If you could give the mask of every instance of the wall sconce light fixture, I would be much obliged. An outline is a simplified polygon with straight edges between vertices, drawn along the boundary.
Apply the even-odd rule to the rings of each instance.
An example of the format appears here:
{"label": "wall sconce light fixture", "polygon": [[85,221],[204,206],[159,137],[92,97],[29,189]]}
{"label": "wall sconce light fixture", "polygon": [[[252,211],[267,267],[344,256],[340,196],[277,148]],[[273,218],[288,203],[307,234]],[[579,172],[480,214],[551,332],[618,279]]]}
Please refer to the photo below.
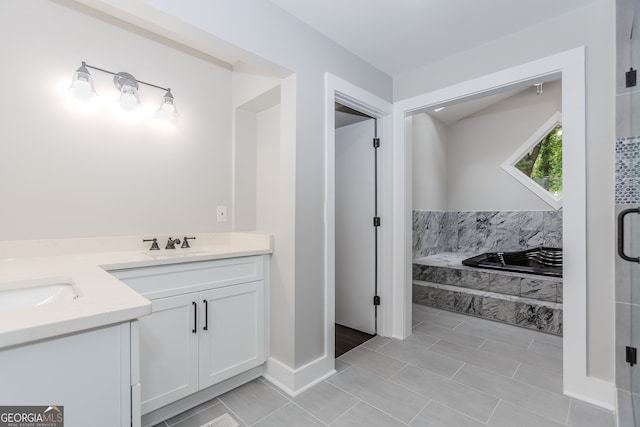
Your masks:
{"label": "wall sconce light fixture", "polygon": [[175,119],[177,115],[175,101],[170,88],[166,88],[150,83],[136,79],[133,75],[125,72],[113,72],[87,64],[83,61],[81,65],[75,72],[69,90],[78,98],[82,100],[87,100],[97,96],[97,95],[89,69],[100,71],[114,76],[113,79],[114,85],[121,94],[118,102],[123,109],[127,111],[132,111],[137,109],[140,104],[138,94],[139,85],[141,84],[166,91],[160,105],[156,113],[158,118],[169,121]]}

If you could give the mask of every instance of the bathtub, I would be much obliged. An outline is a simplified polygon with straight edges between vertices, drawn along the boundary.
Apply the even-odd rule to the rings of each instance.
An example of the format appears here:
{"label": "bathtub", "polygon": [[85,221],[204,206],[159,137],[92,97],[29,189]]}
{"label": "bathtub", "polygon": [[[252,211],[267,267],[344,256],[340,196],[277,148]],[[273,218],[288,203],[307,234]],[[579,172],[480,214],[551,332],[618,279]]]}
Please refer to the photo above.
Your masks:
{"label": "bathtub", "polygon": [[466,266],[481,268],[500,270],[556,277],[562,277],[562,248],[538,247],[526,250],[511,252],[505,252],[485,253],[463,260],[462,264]]}

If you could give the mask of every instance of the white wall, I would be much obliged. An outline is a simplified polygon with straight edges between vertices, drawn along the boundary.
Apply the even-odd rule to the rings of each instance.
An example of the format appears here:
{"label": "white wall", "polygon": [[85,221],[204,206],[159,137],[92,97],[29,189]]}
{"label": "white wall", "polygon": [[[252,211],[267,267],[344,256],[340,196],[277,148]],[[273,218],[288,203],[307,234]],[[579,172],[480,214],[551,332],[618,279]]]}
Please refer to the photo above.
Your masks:
{"label": "white wall", "polygon": [[522,92],[447,126],[447,153],[446,182],[448,198],[448,211],[524,210],[550,210],[550,206],[502,169],[501,164],[526,141],[556,112],[561,110],[561,82],[546,82],[543,95],[537,95],[534,87]]}
{"label": "white wall", "polygon": [[446,127],[443,123],[426,113],[419,113],[412,116],[412,160],[413,182],[412,188],[413,200],[413,210],[435,210],[446,211],[448,202],[447,191],[447,170],[448,166],[447,155],[447,134]]}
{"label": "white wall", "polygon": [[[64,2],[11,0],[0,2],[0,49],[2,53],[2,80],[6,82],[0,107],[0,160],[1,240],[43,238],[209,232],[229,230],[229,223],[216,223],[216,205],[231,205],[231,73],[229,69],[180,51],[125,28],[113,25],[65,6]],[[180,116],[175,126],[160,126],[150,120],[135,122],[121,120],[118,109],[102,108],[95,111],[75,107],[70,101],[66,89],[82,59],[93,65],[115,71],[127,71],[139,79],[172,88]],[[93,75],[97,91],[110,107],[118,95],[109,75],[95,71]],[[156,108],[164,92],[141,85],[140,97],[143,104]]]}
{"label": "white wall", "polygon": [[589,375],[608,381],[613,381],[614,326],[613,305],[614,222],[613,195],[614,188],[615,90],[614,82],[615,48],[615,2],[601,0],[578,10],[479,47],[394,78],[394,99],[400,100],[477,77],[580,46],[586,46],[586,110],[587,230],[587,340],[588,369]]}

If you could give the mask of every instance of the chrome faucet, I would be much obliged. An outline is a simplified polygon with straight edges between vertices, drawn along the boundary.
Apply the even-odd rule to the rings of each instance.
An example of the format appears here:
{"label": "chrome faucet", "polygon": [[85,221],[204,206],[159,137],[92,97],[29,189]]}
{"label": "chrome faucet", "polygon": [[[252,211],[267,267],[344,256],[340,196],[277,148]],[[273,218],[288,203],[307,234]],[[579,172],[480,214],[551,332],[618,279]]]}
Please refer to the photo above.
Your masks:
{"label": "chrome faucet", "polygon": [[180,239],[172,239],[170,236],[165,247],[165,249],[176,249],[175,246],[176,244],[180,244]]}

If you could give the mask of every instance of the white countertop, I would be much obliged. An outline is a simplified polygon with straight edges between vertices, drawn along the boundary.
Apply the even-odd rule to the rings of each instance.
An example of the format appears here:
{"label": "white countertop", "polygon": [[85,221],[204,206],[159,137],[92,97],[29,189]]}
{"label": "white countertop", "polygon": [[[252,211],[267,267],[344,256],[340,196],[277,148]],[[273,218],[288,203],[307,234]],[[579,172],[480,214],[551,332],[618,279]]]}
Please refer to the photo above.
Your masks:
{"label": "white countertop", "polygon": [[191,249],[163,249],[168,238],[158,236],[159,251],[149,251],[150,244],[142,242],[142,236],[72,239],[57,239],[34,241],[0,241],[0,293],[3,288],[13,287],[16,282],[27,284],[42,279],[63,278],[71,282],[80,295],[77,299],[30,307],[0,310],[0,348],[7,347],[131,320],[149,314],[151,310],[151,303],[107,272],[113,270],[265,254],[272,253],[272,240],[270,235],[245,233],[194,234],[198,239],[190,241]]}

